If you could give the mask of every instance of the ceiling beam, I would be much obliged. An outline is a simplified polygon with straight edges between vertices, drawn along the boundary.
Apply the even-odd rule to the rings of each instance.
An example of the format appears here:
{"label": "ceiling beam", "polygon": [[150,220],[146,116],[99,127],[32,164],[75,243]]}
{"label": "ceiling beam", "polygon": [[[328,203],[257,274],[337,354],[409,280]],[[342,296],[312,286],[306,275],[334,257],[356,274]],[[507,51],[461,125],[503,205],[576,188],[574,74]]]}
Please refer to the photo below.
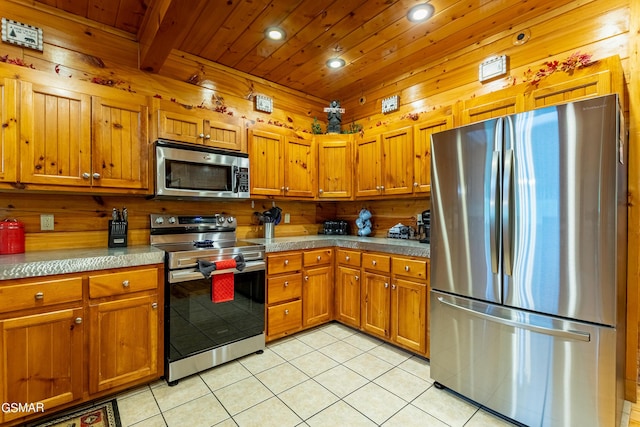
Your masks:
{"label": "ceiling beam", "polygon": [[154,1],[146,13],[138,33],[138,38],[140,46],[140,60],[139,69],[155,73],[159,72],[174,46],[179,46],[181,42],[198,17],[205,2],[201,0],[189,2],[188,8],[182,0],[161,0]]}

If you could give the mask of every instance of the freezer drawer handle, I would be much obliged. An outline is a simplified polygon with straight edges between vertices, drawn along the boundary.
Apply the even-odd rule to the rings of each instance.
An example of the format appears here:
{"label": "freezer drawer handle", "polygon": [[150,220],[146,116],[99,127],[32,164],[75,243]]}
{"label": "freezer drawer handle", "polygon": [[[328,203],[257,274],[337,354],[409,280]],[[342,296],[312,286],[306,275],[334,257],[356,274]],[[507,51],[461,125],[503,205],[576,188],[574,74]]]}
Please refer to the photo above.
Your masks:
{"label": "freezer drawer handle", "polygon": [[479,318],[509,326],[532,331],[548,335],[580,341],[590,342],[590,334],[586,332],[571,330],[565,330],[553,329],[544,327],[515,321],[476,311],[470,308],[464,307],[451,302],[447,301],[442,297],[437,297],[439,302],[450,307],[464,311]]}

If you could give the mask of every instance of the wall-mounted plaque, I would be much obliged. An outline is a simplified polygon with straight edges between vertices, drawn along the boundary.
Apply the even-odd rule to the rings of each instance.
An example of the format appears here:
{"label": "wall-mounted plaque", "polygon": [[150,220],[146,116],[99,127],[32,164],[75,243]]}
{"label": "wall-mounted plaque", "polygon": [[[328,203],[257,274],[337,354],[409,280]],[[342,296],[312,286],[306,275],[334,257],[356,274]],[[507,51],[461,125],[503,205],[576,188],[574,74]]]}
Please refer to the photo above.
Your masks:
{"label": "wall-mounted plaque", "polygon": [[42,29],[2,17],[2,41],[5,42],[36,50],[43,51],[43,34]]}
{"label": "wall-mounted plaque", "polygon": [[265,112],[270,114],[273,110],[273,102],[271,98],[263,95],[256,95],[255,100],[255,110]]}
{"label": "wall-mounted plaque", "polygon": [[490,57],[479,65],[479,81],[481,82],[503,75],[507,73],[506,55]]}
{"label": "wall-mounted plaque", "polygon": [[399,109],[399,95],[395,95],[390,97],[382,99],[382,113],[384,114],[395,111]]}

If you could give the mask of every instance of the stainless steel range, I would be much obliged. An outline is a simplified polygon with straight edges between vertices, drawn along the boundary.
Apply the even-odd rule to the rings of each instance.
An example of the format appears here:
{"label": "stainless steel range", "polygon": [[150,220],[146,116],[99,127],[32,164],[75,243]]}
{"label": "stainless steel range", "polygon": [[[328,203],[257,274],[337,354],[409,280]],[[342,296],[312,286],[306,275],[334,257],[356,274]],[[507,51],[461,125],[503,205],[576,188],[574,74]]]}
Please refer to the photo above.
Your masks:
{"label": "stainless steel range", "polygon": [[200,216],[186,215],[151,214],[151,245],[165,251],[165,377],[169,385],[174,385],[182,378],[254,352],[261,352],[265,346],[264,322],[265,284],[265,249],[263,245],[236,240],[236,219],[232,216],[217,214]]}

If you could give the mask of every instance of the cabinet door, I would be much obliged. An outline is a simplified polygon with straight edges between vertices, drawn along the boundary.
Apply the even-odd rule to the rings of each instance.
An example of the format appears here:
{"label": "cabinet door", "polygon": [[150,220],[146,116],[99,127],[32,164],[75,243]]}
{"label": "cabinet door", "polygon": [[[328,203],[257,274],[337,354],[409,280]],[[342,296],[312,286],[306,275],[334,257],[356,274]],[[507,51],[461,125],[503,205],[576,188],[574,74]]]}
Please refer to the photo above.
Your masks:
{"label": "cabinet door", "polygon": [[159,139],[167,139],[196,144],[203,144],[204,136],[203,119],[192,115],[163,110],[158,110],[158,127],[157,131]]}
{"label": "cabinet door", "polygon": [[148,127],[147,122],[148,108],[145,104],[94,97],[93,102],[93,176],[93,185],[102,187],[136,189],[147,189],[149,181],[148,162]]}
{"label": "cabinet door", "polygon": [[356,188],[355,197],[368,197],[380,195],[381,177],[381,167],[380,160],[381,154],[380,135],[365,135],[365,138],[358,138],[356,145]]}
{"label": "cabinet door", "polygon": [[89,387],[91,394],[146,378],[151,378],[157,374],[158,356],[158,315],[157,296],[151,295],[123,299],[99,303],[89,307],[91,336],[89,345],[90,357]]}
{"label": "cabinet door", "polygon": [[287,136],[285,139],[285,166],[284,170],[285,178],[285,182],[284,195],[292,197],[304,197],[313,198],[316,193],[316,170],[317,164],[314,140],[295,136]]}
{"label": "cabinet door", "polygon": [[332,284],[333,282],[332,267],[329,266],[306,269],[304,272],[302,301],[303,303],[303,326],[306,327],[330,321],[332,314],[333,292]]}
{"label": "cabinet door", "polygon": [[204,119],[204,145],[229,150],[242,151],[246,151],[246,145],[242,125],[238,123],[229,123],[208,119]]}
{"label": "cabinet door", "polygon": [[91,96],[67,90],[38,85],[22,81],[21,128],[22,135],[20,152],[21,162],[21,181],[26,183],[63,185],[68,186],[91,186]]}
{"label": "cabinet door", "polygon": [[318,197],[322,199],[347,199],[352,197],[353,163],[351,145],[351,138],[343,135],[324,135],[316,137],[318,148]]}
{"label": "cabinet door", "polygon": [[362,300],[362,315],[361,320],[363,329],[368,332],[385,338],[389,338],[390,304],[390,279],[388,275],[384,275],[368,272],[363,273],[364,285],[363,283],[364,294]]}
{"label": "cabinet door", "polygon": [[611,93],[611,71],[603,71],[598,73],[584,76],[572,80],[546,86],[532,91],[526,95],[526,109],[529,110],[568,102]]}
{"label": "cabinet door", "polygon": [[249,141],[250,177],[251,195],[282,195],[284,188],[284,145],[282,137],[277,134],[257,129],[251,131]]}
{"label": "cabinet door", "polygon": [[18,96],[18,85],[17,81],[10,79],[0,79],[0,182],[16,182],[18,165],[17,161],[18,133],[18,106],[17,98]]}
{"label": "cabinet door", "polygon": [[414,126],[414,151],[413,172],[414,176],[413,189],[413,193],[426,193],[430,192],[430,184],[431,138],[431,134],[452,128],[453,122],[453,115],[448,115],[440,118],[425,121],[419,124]]}
{"label": "cabinet door", "polygon": [[[14,318],[0,321],[0,355],[2,359],[0,363],[0,402],[42,403],[48,412],[58,406],[81,398],[83,386],[82,376],[84,360],[83,355],[83,336],[82,309],[78,308]],[[15,413],[2,411],[5,421],[32,414],[20,412]]]}
{"label": "cabinet door", "polygon": [[342,266],[338,266],[336,277],[336,290],[335,294],[336,298],[336,316],[337,320],[348,325],[358,328],[360,327],[360,308],[361,304],[360,299],[360,270],[358,269]]}
{"label": "cabinet door", "polygon": [[413,128],[410,126],[399,129],[383,133],[381,137],[382,155],[382,183],[381,188],[382,194],[387,195],[408,194],[412,192],[413,184],[413,161]]}
{"label": "cabinet door", "polygon": [[461,122],[457,125],[463,125],[516,113],[524,110],[524,97],[522,93],[515,93],[510,90],[503,90],[469,99],[461,102],[461,110],[459,114]]}
{"label": "cabinet door", "polygon": [[407,348],[423,354],[426,352],[426,342],[427,334],[426,329],[427,299],[426,284],[402,279],[396,279],[391,287],[391,339],[398,344]]}

